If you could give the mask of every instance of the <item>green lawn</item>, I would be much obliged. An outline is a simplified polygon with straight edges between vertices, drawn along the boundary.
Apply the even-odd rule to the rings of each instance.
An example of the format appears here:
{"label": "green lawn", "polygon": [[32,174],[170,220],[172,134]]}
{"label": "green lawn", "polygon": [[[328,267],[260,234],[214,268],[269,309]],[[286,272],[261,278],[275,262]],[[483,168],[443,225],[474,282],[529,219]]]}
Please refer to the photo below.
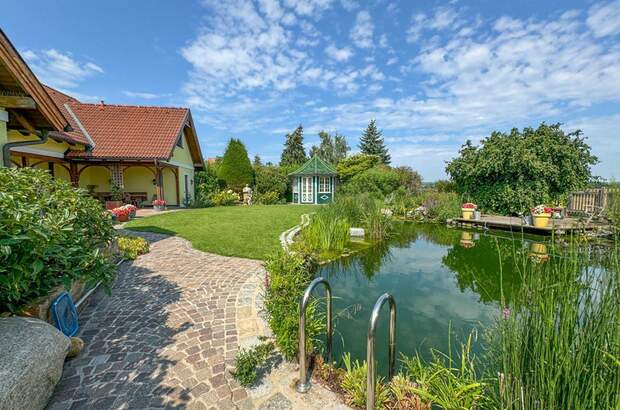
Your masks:
{"label": "green lawn", "polygon": [[276,205],[264,206],[256,205],[251,207],[241,206],[205,208],[174,212],[137,219],[125,224],[128,229],[163,233],[173,235],[177,235],[190,241],[195,249],[227,256],[236,256],[257,259],[263,259],[269,254],[277,250],[280,245],[279,236],[282,232],[299,223],[302,214],[311,212],[316,208],[312,206],[294,205]]}

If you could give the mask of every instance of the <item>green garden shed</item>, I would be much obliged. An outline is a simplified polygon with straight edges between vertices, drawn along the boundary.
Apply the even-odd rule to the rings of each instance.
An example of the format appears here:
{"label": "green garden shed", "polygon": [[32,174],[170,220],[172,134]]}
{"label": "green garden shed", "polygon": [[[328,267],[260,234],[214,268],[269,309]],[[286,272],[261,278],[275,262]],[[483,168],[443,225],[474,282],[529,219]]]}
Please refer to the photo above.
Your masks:
{"label": "green garden shed", "polygon": [[293,203],[302,204],[324,204],[332,202],[336,186],[336,182],[337,172],[334,167],[317,156],[314,156],[295,171],[289,174],[292,180]]}

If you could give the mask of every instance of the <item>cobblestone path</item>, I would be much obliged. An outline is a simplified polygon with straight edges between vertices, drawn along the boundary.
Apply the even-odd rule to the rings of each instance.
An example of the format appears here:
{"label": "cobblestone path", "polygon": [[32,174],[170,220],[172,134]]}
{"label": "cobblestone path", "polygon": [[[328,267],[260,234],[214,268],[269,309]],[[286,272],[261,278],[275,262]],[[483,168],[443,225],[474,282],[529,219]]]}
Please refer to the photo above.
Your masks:
{"label": "cobblestone path", "polygon": [[194,250],[185,239],[149,233],[143,233],[151,244],[151,252],[121,266],[110,296],[98,291],[93,301],[80,315],[81,327],[80,336],[85,340],[85,347],[78,357],[66,362],[63,375],[49,404],[48,409],[116,409],[173,408],[204,409],[253,408],[253,403],[247,392],[232,379],[229,371],[238,348],[239,339],[247,335],[260,334],[260,325],[256,311],[256,296],[265,271],[259,261],[213,255]]}

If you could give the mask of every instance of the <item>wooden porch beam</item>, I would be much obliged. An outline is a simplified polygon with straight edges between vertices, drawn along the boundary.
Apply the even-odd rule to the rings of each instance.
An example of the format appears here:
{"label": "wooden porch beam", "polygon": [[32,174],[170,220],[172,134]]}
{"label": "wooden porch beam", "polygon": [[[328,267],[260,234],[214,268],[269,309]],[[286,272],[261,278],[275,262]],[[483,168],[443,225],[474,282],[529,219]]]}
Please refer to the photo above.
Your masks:
{"label": "wooden porch beam", "polygon": [[14,108],[21,109],[36,109],[36,105],[35,101],[32,97],[24,96],[0,95],[0,106],[5,108],[14,109]]}

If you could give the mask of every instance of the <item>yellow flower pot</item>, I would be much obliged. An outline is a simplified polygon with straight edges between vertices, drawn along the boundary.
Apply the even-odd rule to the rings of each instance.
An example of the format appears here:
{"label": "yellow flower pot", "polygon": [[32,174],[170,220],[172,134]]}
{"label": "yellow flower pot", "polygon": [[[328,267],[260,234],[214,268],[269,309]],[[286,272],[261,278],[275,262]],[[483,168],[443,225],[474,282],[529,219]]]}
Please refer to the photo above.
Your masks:
{"label": "yellow flower pot", "polygon": [[534,227],[539,228],[544,228],[548,226],[551,218],[551,214],[549,213],[542,213],[544,214],[533,215],[532,214]]}
{"label": "yellow flower pot", "polygon": [[533,253],[547,255],[548,253],[547,247],[545,244],[541,243],[532,243],[531,246],[531,250]]}
{"label": "yellow flower pot", "polygon": [[474,211],[474,209],[470,208],[462,208],[462,219],[470,220],[473,219]]}

